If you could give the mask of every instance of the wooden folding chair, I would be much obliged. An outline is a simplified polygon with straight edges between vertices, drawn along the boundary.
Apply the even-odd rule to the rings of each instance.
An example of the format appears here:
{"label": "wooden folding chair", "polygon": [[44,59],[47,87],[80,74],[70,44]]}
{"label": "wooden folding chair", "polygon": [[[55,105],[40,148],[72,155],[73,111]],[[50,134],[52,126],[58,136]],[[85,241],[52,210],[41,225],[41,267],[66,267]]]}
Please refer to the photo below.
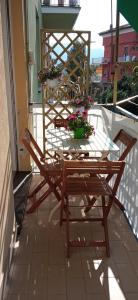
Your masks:
{"label": "wooden folding chair", "polygon": [[[120,155],[118,159],[118,160],[122,161],[120,160],[125,160],[125,158],[126,158],[128,154],[131,150],[135,143],[136,143],[137,139],[133,137],[124,130],[122,128],[117,134],[113,140],[114,143],[118,144],[118,145],[120,148]],[[121,149],[121,145],[124,146],[122,150]]]}
{"label": "wooden folding chair", "polygon": [[[115,161],[111,162],[105,161],[64,161],[63,166],[63,173],[62,178],[63,182],[62,191],[62,199],[60,219],[61,226],[63,221],[66,222],[66,230],[67,252],[67,258],[70,254],[70,247],[92,246],[99,247],[106,247],[106,252],[107,256],[110,256],[107,220],[112,204],[124,170],[125,162],[121,161]],[[90,241],[82,240],[70,240],[70,234],[69,228],[70,226],[70,222],[74,223],[74,227],[77,222],[92,222],[101,222],[103,226],[105,239],[103,240],[94,240]],[[73,198],[73,202],[71,197],[75,195],[81,195],[81,203],[83,200],[84,195],[89,203],[90,197],[101,196],[101,203],[97,200],[93,207],[93,208],[97,207],[102,210],[100,216],[86,216],[82,218],[73,217],[73,213],[69,214],[70,210],[78,207],[81,210],[87,206],[84,202],[83,205],[76,205]],[[103,175],[117,175],[112,189]],[[63,216],[63,209],[65,213],[65,219]],[[93,213],[93,209],[91,212]]]}
{"label": "wooden folding chair", "polygon": [[[127,156],[130,152],[132,148],[137,141],[137,139],[133,137],[124,130],[122,128],[117,134],[114,139],[114,143],[118,144],[118,145],[120,149],[120,155],[118,159],[119,161],[124,160],[125,160]],[[122,210],[124,210],[124,207],[117,198],[116,196],[115,199],[115,204]],[[107,176],[106,180],[109,182],[111,180],[112,176],[111,174]],[[122,151],[121,149],[122,147]]]}
{"label": "wooden folding chair", "polygon": [[[120,161],[125,160],[127,156],[136,142],[137,140],[137,139],[128,134],[125,130],[121,129],[117,134],[113,140],[113,142],[117,144],[119,146],[120,150],[120,154],[118,158],[117,157],[118,161]],[[123,211],[124,210],[124,206],[121,203],[117,198],[115,195],[114,203]],[[89,206],[87,207],[85,212],[88,212],[91,208],[92,204],[93,205],[96,200],[93,196],[93,198]],[[106,178],[107,182],[108,182],[112,179],[113,175],[114,174],[109,174]],[[107,157],[108,158],[104,158],[104,160],[108,160],[109,162],[109,158]]]}
{"label": "wooden folding chair", "polygon": [[[35,211],[35,210],[48,196],[51,192],[53,192],[59,202],[61,199],[61,197],[58,190],[58,187],[60,187],[61,175],[61,164],[56,162],[49,163],[45,161],[45,159],[44,155],[36,142],[28,129],[25,129],[25,133],[23,137],[22,141],[25,147],[34,161],[39,170],[40,174],[43,178],[42,180],[35,188],[30,194],[28,197],[33,199],[32,206],[28,209],[27,213],[31,213]],[[45,190],[47,185],[48,186],[46,191],[38,198],[36,200],[36,198],[37,193],[45,186]]]}

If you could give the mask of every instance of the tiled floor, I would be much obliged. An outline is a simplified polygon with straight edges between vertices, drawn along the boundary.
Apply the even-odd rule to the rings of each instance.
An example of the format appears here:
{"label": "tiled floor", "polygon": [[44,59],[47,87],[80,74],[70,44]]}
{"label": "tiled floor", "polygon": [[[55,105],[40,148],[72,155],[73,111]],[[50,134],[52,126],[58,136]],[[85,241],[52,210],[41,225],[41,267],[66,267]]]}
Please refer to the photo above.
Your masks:
{"label": "tiled floor", "polygon": [[[64,225],[60,229],[59,222],[59,209],[54,215],[50,223],[48,220],[51,209],[56,205],[56,201],[52,195],[45,201],[44,201],[36,212],[30,215],[26,215],[24,220],[23,227],[20,237],[19,242],[17,242],[14,254],[13,262],[9,276],[8,283],[4,300],[31,300],[35,299],[44,300],[122,300],[138,300],[138,243],[134,237],[128,224],[121,211],[117,208],[113,207],[109,217],[109,230],[111,257],[107,258],[105,254],[105,250],[90,248],[74,248],[71,252],[71,256],[69,260],[66,258],[65,237],[65,230]],[[79,235],[96,236],[102,237],[102,227],[94,223],[91,224],[85,224],[85,229],[83,224],[72,224],[71,231],[72,235]],[[37,175],[34,180],[38,180]]]}

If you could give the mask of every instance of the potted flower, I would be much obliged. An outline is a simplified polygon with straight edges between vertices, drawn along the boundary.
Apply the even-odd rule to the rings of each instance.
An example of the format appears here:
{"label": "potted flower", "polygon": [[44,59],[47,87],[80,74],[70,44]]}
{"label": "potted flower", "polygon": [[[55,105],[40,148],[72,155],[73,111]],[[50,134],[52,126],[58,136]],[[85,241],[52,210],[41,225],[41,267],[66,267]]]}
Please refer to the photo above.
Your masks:
{"label": "potted flower", "polygon": [[43,68],[38,74],[38,78],[42,85],[43,84],[46,82],[49,85],[47,86],[53,87],[57,86],[60,80],[61,74],[61,70],[57,67],[53,66],[50,68]]}
{"label": "potted flower", "polygon": [[76,139],[80,139],[87,138],[91,135],[95,133],[94,128],[93,126],[89,124],[85,117],[85,111],[82,113],[81,114],[78,110],[77,112],[72,114],[68,116],[67,121],[68,124],[68,128],[74,132],[74,138]]}
{"label": "potted flower", "polygon": [[78,109],[83,112],[84,110],[88,110],[93,104],[94,102],[92,97],[88,95],[83,95],[85,96],[78,96],[71,100],[70,104],[71,106],[76,108],[77,109]]}

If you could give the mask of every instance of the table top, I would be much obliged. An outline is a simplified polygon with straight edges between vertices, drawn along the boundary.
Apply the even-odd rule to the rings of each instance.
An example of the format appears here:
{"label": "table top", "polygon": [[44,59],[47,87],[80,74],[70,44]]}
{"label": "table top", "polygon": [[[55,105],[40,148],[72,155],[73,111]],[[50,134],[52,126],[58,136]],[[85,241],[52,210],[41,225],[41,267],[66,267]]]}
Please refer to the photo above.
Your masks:
{"label": "table top", "polygon": [[83,152],[87,152],[85,153],[92,152],[101,152],[101,153],[105,152],[109,153],[109,152],[113,153],[119,151],[119,149],[117,145],[102,131],[96,130],[95,135],[90,136],[88,139],[74,139],[73,136],[73,132],[67,130],[63,128],[54,128],[56,129],[51,129],[47,130],[46,141],[46,147],[47,151],[60,151],[64,152],[73,153],[78,152],[76,153]]}

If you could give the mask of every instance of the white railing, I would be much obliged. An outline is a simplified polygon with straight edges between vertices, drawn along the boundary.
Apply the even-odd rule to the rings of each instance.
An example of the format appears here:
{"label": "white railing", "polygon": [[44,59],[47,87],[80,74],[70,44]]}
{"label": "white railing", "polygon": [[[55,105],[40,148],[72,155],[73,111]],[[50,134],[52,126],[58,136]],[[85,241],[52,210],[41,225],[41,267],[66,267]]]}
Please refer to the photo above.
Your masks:
{"label": "white railing", "polygon": [[[100,57],[96,58],[93,58],[92,60],[92,64],[100,64],[111,63],[111,58],[109,57]],[[118,57],[118,62],[133,62],[138,61],[138,57],[134,56],[129,56],[129,55],[127,56],[122,56]]]}
{"label": "white railing", "polygon": [[51,6],[55,6],[70,7],[80,7],[80,0],[43,0],[41,1],[42,5]]}

